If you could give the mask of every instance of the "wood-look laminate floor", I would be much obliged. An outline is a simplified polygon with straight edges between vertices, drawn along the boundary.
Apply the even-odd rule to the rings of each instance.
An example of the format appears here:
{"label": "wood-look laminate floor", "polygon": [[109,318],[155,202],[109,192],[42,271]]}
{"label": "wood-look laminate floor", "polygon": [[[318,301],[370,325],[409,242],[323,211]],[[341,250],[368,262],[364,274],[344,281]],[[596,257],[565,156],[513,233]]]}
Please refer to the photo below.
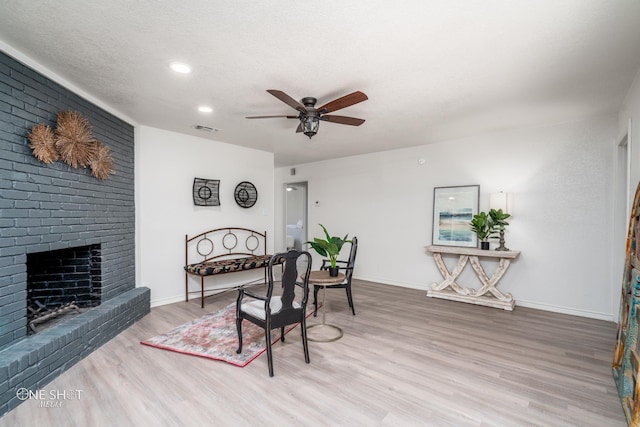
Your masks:
{"label": "wood-look laminate floor", "polygon": [[[610,369],[616,330],[614,323],[518,307],[512,312],[426,297],[425,292],[355,280],[354,293],[357,315],[351,316],[343,290],[327,291],[327,321],[343,327],[344,338],[330,343],[309,342],[311,363],[305,365],[298,327],[289,333],[285,342],[274,346],[275,377],[269,378],[265,353],[245,368],[141,345],[140,341],[166,331],[182,323],[223,307],[235,299],[234,292],[209,298],[203,311],[198,300],[153,308],[150,314],[46,386],[46,391],[82,390],[79,399],[62,401],[62,408],[41,408],[37,400],[28,400],[0,419],[0,426],[419,426],[626,426]],[[309,324],[320,320],[310,317]]]}

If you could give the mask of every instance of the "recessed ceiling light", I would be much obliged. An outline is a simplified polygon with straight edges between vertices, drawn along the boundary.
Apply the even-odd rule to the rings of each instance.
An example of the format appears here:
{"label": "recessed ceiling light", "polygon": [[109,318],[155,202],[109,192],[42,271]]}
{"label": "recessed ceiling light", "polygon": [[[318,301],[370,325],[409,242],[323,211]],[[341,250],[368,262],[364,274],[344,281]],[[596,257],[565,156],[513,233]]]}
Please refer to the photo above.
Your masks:
{"label": "recessed ceiling light", "polygon": [[203,113],[211,113],[213,111],[212,107],[206,106],[199,106],[197,110]]}
{"label": "recessed ceiling light", "polygon": [[182,63],[176,62],[174,62],[170,64],[171,69],[175,71],[176,72],[183,74],[187,74],[191,73],[191,68],[189,65]]}

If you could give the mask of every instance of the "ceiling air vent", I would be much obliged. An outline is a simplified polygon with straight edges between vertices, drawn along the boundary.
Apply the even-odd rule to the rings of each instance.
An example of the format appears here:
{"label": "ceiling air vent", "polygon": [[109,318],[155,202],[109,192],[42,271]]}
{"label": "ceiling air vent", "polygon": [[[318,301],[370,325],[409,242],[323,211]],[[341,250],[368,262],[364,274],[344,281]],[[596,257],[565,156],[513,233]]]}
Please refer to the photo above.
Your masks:
{"label": "ceiling air vent", "polygon": [[192,128],[206,132],[215,132],[219,131],[219,129],[204,125],[202,125],[196,124],[192,126]]}

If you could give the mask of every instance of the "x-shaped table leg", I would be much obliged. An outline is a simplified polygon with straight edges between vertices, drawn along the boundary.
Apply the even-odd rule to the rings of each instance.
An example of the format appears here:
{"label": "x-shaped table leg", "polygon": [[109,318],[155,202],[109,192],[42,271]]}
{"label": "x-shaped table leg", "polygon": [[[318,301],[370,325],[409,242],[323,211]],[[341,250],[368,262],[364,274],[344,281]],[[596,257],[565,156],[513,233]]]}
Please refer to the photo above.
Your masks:
{"label": "x-shaped table leg", "polygon": [[501,258],[497,268],[491,278],[488,277],[480,263],[480,262],[477,256],[471,256],[471,264],[478,278],[483,286],[476,292],[474,291],[470,294],[477,296],[481,296],[489,292],[496,298],[502,301],[509,302],[513,300],[513,296],[509,293],[503,294],[496,287],[498,282],[504,274],[510,264],[510,260],[505,258]]}
{"label": "x-shaped table leg", "polygon": [[457,263],[451,273],[448,270],[443,260],[441,254],[436,252],[437,253],[433,253],[434,260],[444,280],[439,284],[434,283],[432,286],[432,290],[438,291],[446,289],[447,287],[451,287],[456,293],[463,295],[469,295],[469,289],[461,287],[456,281],[457,277],[461,274],[469,258],[467,255],[460,255]]}

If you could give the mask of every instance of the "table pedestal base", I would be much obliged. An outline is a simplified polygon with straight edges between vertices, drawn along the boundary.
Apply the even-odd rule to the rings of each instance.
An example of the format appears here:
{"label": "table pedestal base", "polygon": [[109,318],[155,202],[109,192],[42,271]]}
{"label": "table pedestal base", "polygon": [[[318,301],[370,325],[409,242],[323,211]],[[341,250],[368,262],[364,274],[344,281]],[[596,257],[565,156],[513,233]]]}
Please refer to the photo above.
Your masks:
{"label": "table pedestal base", "polygon": [[[480,305],[512,311],[515,305],[515,301],[511,293],[503,293],[497,289],[498,283],[509,267],[511,260],[518,257],[521,251],[497,251],[481,250],[473,248],[437,246],[430,246],[426,249],[433,254],[433,258],[443,279],[441,283],[433,283],[431,289],[427,291],[427,296]],[[479,289],[462,286],[456,281],[469,261],[481,285]],[[480,258],[492,258],[499,261],[495,271],[491,277],[488,276],[480,262]],[[449,255],[458,255],[458,260],[452,271],[448,269],[443,260],[442,254]]]}
{"label": "table pedestal base", "polygon": [[324,323],[326,324],[314,324],[307,327],[307,338],[309,341],[320,342],[331,342],[340,339],[343,335],[342,329],[336,326]]}
{"label": "table pedestal base", "polygon": [[458,294],[452,291],[442,290],[427,290],[427,297],[432,297],[480,305],[503,309],[509,311],[513,311],[515,306],[515,301],[513,298],[509,301],[501,301],[490,296],[484,296],[464,295]]}

